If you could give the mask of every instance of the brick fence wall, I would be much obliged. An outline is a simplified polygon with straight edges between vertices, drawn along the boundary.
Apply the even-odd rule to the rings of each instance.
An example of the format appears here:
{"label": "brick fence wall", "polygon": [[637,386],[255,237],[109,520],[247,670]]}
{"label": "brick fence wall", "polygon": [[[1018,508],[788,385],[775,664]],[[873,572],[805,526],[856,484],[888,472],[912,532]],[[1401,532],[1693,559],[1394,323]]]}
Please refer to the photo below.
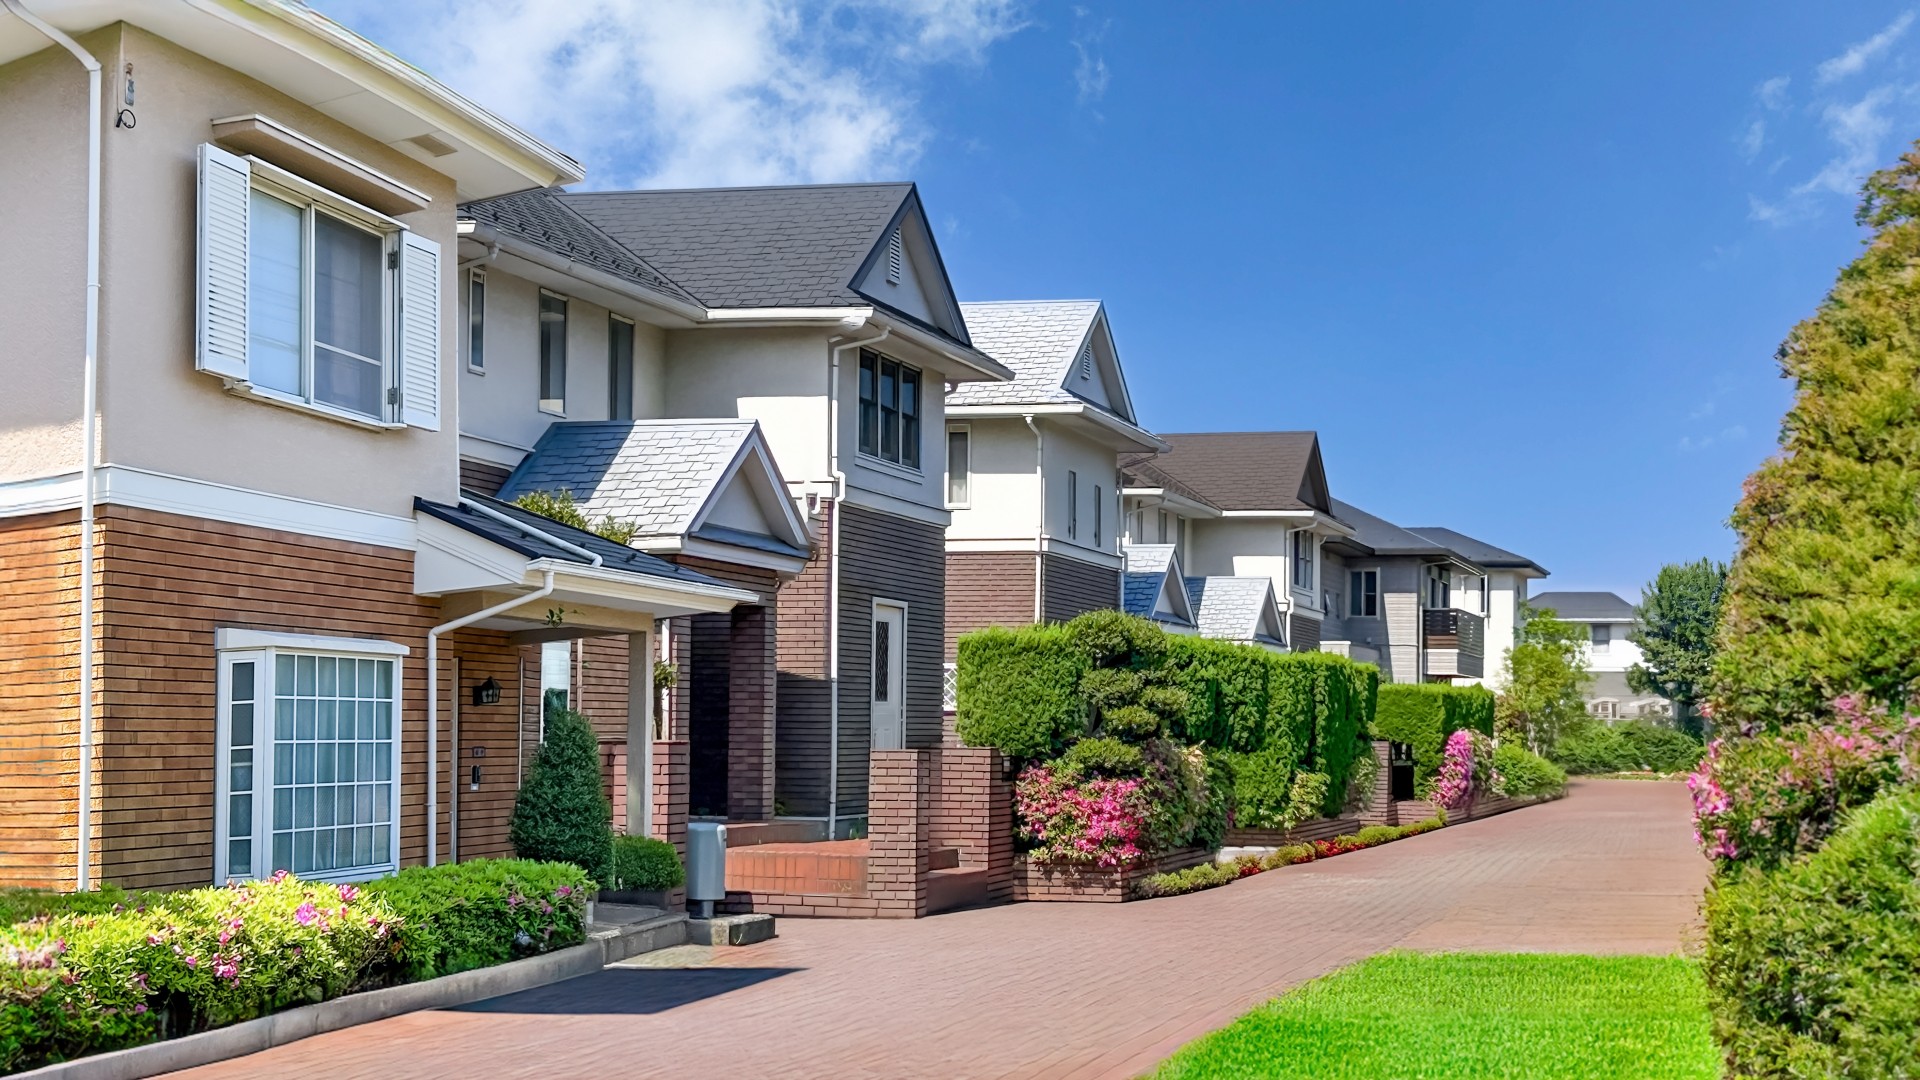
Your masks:
{"label": "brick fence wall", "polygon": [[870,753],[867,893],[876,903],[879,917],[915,918],[927,913],[929,858],[931,753],[923,750],[877,750]]}
{"label": "brick fence wall", "polygon": [[1106,869],[1078,866],[1052,866],[1033,863],[1023,856],[1014,858],[1012,869],[1012,899],[1025,901],[1121,902],[1130,899],[1138,882],[1151,875],[1184,869],[1211,861],[1214,853],[1202,848],[1186,848],[1165,853],[1155,858],[1120,869]]}
{"label": "brick fence wall", "polygon": [[929,847],[936,850],[950,848],[959,851],[959,865],[964,868],[979,868],[987,871],[987,899],[995,902],[1012,898],[1013,821],[1012,785],[1005,775],[1005,762],[997,749],[944,746],[930,752]]}

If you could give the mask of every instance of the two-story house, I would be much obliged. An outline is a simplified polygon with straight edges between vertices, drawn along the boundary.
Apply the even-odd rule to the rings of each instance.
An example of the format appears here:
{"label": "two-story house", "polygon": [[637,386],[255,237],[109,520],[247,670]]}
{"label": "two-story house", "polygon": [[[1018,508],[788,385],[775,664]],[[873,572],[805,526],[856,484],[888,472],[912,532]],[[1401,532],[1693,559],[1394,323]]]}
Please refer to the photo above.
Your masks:
{"label": "two-story house", "polygon": [[1552,611],[1556,618],[1584,627],[1589,638],[1584,657],[1593,680],[1585,694],[1589,712],[1599,718],[1610,720],[1647,716],[1672,715],[1672,702],[1656,694],[1635,691],[1628,685],[1627,672],[1643,660],[1643,653],[1629,635],[1638,622],[1634,605],[1614,593],[1603,591],[1554,591],[1537,595],[1527,603],[1536,611]]}
{"label": "two-story house", "polygon": [[973,382],[952,389],[946,400],[946,496],[953,517],[946,534],[948,595],[945,656],[952,662],[959,635],[987,626],[1067,620],[1086,611],[1120,607],[1123,566],[1120,548],[1122,525],[1116,454],[1155,452],[1163,445],[1138,425],[1104,307],[1099,301],[1029,301],[961,304],[974,343],[1014,372],[1011,382]]}
{"label": "two-story house", "polygon": [[[522,703],[538,694],[520,650],[548,639],[616,635],[647,656],[657,619],[729,612],[757,593],[461,489],[458,204],[579,180],[578,164],[303,5],[270,1],[35,0],[0,14],[0,180],[9,256],[0,275],[0,571],[10,603],[0,658],[5,680],[1,883],[82,887],[102,879],[137,888],[197,885],[287,869],[322,881],[366,878],[408,863],[507,852],[506,825],[522,763],[540,737]],[[623,687],[622,716],[633,740],[650,746],[651,681],[644,670]],[[644,787],[627,791],[627,827],[645,829],[651,802]]]}
{"label": "two-story house", "polygon": [[[1286,645],[1297,651],[1317,650],[1328,614],[1323,587],[1323,544],[1352,535],[1354,529],[1338,517],[1329,493],[1317,435],[1311,431],[1171,434],[1160,436],[1170,449],[1158,455],[1134,454],[1121,457],[1130,542],[1171,543],[1188,578],[1261,578],[1270,582],[1274,606],[1284,621]],[[1248,607],[1237,586],[1226,586],[1235,596],[1232,611]],[[1203,600],[1208,586],[1201,584],[1196,597]]]}
{"label": "two-story house", "polygon": [[[914,185],[902,183],[670,191],[534,192],[465,205],[461,251],[469,354],[462,386],[474,402],[460,428],[463,465],[471,485],[498,484],[503,495],[566,491],[590,517],[645,522],[635,545],[754,590],[760,601],[743,611],[668,624],[669,656],[693,660],[693,679],[668,694],[677,731],[693,739],[694,808],[748,822],[776,816],[843,837],[866,815],[868,751],[940,743],[948,509],[943,388],[1010,374],[971,342]],[[617,669],[627,660],[609,648],[584,654],[586,668]],[[769,639],[778,675],[770,688],[763,677]],[[657,505],[664,485],[676,488],[671,510]],[[554,682],[568,679],[564,654]],[[769,493],[784,488],[787,511]]]}
{"label": "two-story house", "polygon": [[1523,607],[1527,604],[1530,582],[1549,576],[1549,572],[1533,559],[1447,528],[1437,527],[1416,527],[1407,530],[1451,550],[1484,570],[1485,580],[1481,585],[1485,609],[1485,684],[1498,690],[1507,677],[1507,657],[1514,643]]}
{"label": "two-story house", "polygon": [[1353,527],[1353,534],[1327,544],[1326,609],[1332,613],[1326,645],[1377,664],[1386,682],[1479,682],[1487,675],[1485,636],[1488,592],[1485,569],[1452,549],[1342,501],[1335,500],[1336,513]]}

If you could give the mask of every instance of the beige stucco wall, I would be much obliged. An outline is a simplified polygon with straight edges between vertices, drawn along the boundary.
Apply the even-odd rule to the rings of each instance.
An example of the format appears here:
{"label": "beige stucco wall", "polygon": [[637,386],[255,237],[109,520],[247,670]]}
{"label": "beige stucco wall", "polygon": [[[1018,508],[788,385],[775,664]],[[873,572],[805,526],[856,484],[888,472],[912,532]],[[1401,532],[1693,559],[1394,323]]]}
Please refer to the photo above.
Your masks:
{"label": "beige stucco wall", "polygon": [[[87,95],[85,71],[62,49],[50,48],[0,68],[0,221],[4,221],[5,254],[0,259],[0,405],[0,483],[72,472],[81,466],[80,409],[84,349]],[[97,51],[111,41],[110,33],[86,35],[83,44]]]}
{"label": "beige stucco wall", "polygon": [[[486,270],[485,328],[485,375],[470,371],[467,365],[468,306],[467,273],[462,272],[457,287],[460,299],[460,350],[458,358],[462,434],[516,447],[529,449],[555,420],[605,420],[610,414],[609,309],[568,294],[566,408],[564,417],[539,410],[539,300],[541,285],[495,268]],[[634,417],[639,420],[665,416],[665,331],[636,320],[634,339]]]}
{"label": "beige stucco wall", "polygon": [[[219,380],[194,370],[197,146],[209,139],[211,119],[260,112],[431,195],[433,206],[402,220],[442,246],[443,266],[451,266],[454,241],[454,184],[433,170],[267,87],[137,28],[115,26],[83,41],[98,56],[136,66],[138,127],[105,130],[102,191],[101,406],[102,462],[359,509],[407,516],[414,495],[451,500],[457,489],[456,307],[452,273],[443,279],[441,431],[376,431],[231,395]],[[8,205],[9,251],[0,320],[6,393],[0,403],[0,459],[16,478],[78,467],[77,449],[56,452],[53,426],[77,415],[83,283],[85,86],[76,66],[41,53],[0,73],[0,194]],[[45,154],[14,154],[16,144],[44,148]]]}

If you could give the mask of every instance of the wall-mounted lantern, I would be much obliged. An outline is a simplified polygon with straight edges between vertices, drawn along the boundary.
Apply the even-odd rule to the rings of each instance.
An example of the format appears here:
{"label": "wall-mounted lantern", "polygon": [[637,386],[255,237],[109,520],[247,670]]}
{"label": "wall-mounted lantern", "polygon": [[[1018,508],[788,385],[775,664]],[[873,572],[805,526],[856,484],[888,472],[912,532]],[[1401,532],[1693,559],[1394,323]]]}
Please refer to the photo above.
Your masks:
{"label": "wall-mounted lantern", "polygon": [[491,675],[485,682],[474,687],[472,694],[473,704],[477,706],[498,704],[501,700],[502,687]]}

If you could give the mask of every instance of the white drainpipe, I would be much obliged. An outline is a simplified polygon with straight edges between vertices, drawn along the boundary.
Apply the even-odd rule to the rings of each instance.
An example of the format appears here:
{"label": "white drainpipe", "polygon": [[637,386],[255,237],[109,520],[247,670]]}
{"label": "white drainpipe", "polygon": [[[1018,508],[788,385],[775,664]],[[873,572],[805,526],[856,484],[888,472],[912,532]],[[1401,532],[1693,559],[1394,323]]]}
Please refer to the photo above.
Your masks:
{"label": "white drainpipe", "polygon": [[[840,647],[839,618],[840,592],[839,588],[841,515],[847,484],[839,459],[839,410],[838,387],[841,354],[844,350],[878,343],[891,335],[891,326],[874,336],[831,346],[828,391],[829,419],[828,428],[829,472],[834,488],[834,501],[829,541],[829,587],[827,628],[829,703],[829,794],[828,839],[835,839],[837,828],[839,757],[839,669]],[[866,324],[865,317],[848,317],[839,324],[849,334]]]}
{"label": "white drainpipe", "polygon": [[1036,437],[1036,459],[1035,476],[1039,491],[1039,512],[1036,533],[1036,571],[1033,621],[1037,624],[1042,621],[1044,613],[1044,555],[1045,551],[1047,502],[1044,466],[1044,437],[1036,422],[1033,414],[1025,414],[1023,420]]}
{"label": "white drainpipe", "polygon": [[86,205],[86,294],[82,399],[82,454],[80,508],[79,685],[79,755],[76,869],[76,892],[90,889],[94,721],[93,699],[95,559],[94,552],[99,310],[102,141],[102,69],[98,60],[69,36],[27,10],[19,0],[0,0],[12,13],[74,56],[88,72],[88,147]]}

